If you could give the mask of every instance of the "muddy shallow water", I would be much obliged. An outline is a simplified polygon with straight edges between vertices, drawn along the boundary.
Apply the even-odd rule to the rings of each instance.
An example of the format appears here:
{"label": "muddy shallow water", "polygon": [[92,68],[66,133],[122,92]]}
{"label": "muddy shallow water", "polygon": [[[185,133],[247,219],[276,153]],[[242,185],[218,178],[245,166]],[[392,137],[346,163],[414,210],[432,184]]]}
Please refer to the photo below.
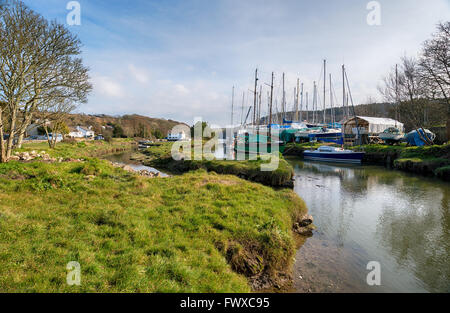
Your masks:
{"label": "muddy shallow water", "polygon": [[127,165],[134,169],[136,171],[146,170],[146,171],[154,173],[160,173],[162,178],[163,177],[167,177],[168,175],[152,167],[142,165],[140,161],[137,161],[131,160],[132,155],[136,153],[136,151],[132,150],[134,151],[128,151],[116,154],[109,155],[102,157],[105,159],[112,162]]}
{"label": "muddy shallow water", "polygon": [[[290,160],[295,169],[295,190],[305,201],[317,227],[313,237],[306,240],[297,253],[294,269],[294,286],[296,292],[450,292],[450,184],[436,180],[389,170],[374,166],[352,166],[302,162]],[[381,286],[369,286],[366,282],[366,278],[370,271],[366,267],[370,261],[380,262]]]}

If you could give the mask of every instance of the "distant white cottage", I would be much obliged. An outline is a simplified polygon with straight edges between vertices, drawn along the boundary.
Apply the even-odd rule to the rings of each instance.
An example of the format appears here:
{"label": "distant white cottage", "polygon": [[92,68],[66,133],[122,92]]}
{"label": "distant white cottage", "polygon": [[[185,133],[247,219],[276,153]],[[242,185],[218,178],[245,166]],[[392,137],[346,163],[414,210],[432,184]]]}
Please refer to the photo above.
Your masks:
{"label": "distant white cottage", "polygon": [[185,133],[186,132],[180,132],[175,134],[173,133],[169,133],[167,137],[167,140],[170,141],[183,141],[191,139],[187,137]]}
{"label": "distant white cottage", "polygon": [[95,136],[95,132],[90,129],[93,127],[85,127],[77,126],[76,128],[69,132],[68,136],[72,138],[92,138]]}

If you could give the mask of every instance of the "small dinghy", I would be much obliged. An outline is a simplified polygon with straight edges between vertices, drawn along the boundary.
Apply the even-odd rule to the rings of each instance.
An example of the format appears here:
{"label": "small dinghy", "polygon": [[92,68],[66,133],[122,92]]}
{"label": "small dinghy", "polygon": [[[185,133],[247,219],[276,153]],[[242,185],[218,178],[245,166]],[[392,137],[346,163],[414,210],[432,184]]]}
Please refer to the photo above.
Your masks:
{"label": "small dinghy", "polygon": [[363,158],[365,153],[363,152],[355,152],[350,150],[346,150],[339,148],[328,146],[320,146],[317,150],[313,151],[314,150],[308,150],[304,151],[304,160],[321,161],[327,162],[342,163],[361,164]]}

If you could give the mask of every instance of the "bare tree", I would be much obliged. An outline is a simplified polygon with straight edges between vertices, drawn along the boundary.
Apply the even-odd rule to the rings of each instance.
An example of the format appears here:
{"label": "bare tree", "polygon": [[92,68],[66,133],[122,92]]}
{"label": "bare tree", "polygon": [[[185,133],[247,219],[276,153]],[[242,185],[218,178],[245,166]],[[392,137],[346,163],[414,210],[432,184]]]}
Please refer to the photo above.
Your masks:
{"label": "bare tree", "polygon": [[445,103],[447,107],[447,119],[446,123],[447,133],[447,140],[450,140],[450,22],[438,24],[437,31],[430,40],[425,41],[419,64],[420,68],[420,73],[423,82],[428,87],[426,90],[426,95],[430,100],[441,101]]}
{"label": "bare tree", "polygon": [[[72,101],[70,101],[62,99],[58,102],[54,103],[50,103],[49,106],[42,106],[42,112],[40,115],[43,119],[42,125],[47,136],[47,140],[50,148],[54,149],[58,140],[58,135],[64,136],[65,134],[64,130],[67,126],[66,121],[67,115],[75,109],[75,106]],[[49,126],[51,126],[51,136],[49,130]]]}
{"label": "bare tree", "polygon": [[[1,105],[0,110],[0,152],[1,157],[0,162],[5,162],[10,158],[13,147],[14,140],[17,136],[20,145],[27,127],[31,122],[34,114],[40,111],[56,112],[58,107],[62,103],[72,103],[77,104],[87,101],[87,95],[93,87],[89,82],[88,69],[82,64],[82,60],[78,57],[81,53],[81,42],[63,26],[54,21],[48,22],[40,15],[30,9],[19,0],[9,2],[1,9],[0,24],[0,101]],[[5,141],[2,134],[9,130],[9,137]]]}
{"label": "bare tree", "polygon": [[427,137],[425,132],[423,129],[425,112],[428,101],[425,96],[428,92],[427,87],[422,78],[419,64],[415,58],[403,56],[398,67],[392,69],[388,75],[383,79],[383,85],[379,87],[379,90],[388,102],[395,103],[397,114],[402,116],[413,128],[417,130],[422,129],[425,138],[422,139],[429,144],[432,144],[431,140]]}

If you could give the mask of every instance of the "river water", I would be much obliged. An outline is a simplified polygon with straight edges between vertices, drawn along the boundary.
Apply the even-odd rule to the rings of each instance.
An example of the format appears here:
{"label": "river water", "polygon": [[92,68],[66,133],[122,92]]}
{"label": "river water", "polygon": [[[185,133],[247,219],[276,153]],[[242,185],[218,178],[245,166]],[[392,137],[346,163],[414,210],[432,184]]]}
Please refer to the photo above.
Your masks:
{"label": "river water", "polygon": [[[389,170],[375,166],[356,166],[336,165],[289,160],[295,169],[295,191],[304,199],[317,227],[313,237],[307,239],[297,252],[294,270],[294,284],[296,292],[450,292],[450,184],[436,180]],[[372,260],[380,264],[380,286],[370,286],[365,282],[370,271],[367,266]]]}
{"label": "river water", "polygon": [[104,156],[103,158],[112,162],[120,164],[127,165],[132,168],[136,171],[146,170],[146,171],[154,173],[160,173],[161,177],[168,177],[168,175],[152,167],[147,166],[143,165],[140,161],[135,161],[130,159],[133,157],[131,156],[137,152],[133,150],[134,151],[126,151],[121,153]]}

